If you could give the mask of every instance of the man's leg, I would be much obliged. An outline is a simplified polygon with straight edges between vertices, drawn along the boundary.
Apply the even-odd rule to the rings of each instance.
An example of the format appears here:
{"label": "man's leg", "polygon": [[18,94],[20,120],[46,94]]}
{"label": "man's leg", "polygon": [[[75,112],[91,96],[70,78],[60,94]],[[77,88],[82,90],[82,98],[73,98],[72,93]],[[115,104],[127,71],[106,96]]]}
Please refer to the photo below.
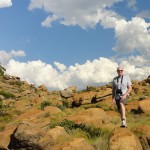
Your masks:
{"label": "man's leg", "polygon": [[126,109],[125,111],[125,105],[122,103],[120,103],[121,113],[121,118],[122,120],[121,127],[127,127],[126,120],[126,111],[125,113]]}
{"label": "man's leg", "polygon": [[123,103],[120,103],[121,113],[121,118],[123,121],[123,118],[126,122],[126,120],[125,107]]}

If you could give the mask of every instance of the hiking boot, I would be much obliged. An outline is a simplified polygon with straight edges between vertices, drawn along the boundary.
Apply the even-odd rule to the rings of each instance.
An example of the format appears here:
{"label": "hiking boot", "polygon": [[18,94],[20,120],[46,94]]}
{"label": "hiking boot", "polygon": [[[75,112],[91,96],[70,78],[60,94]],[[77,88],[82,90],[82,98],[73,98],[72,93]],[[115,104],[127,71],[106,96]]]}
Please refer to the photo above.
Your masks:
{"label": "hiking boot", "polygon": [[122,120],[121,127],[127,127],[126,121],[124,120]]}

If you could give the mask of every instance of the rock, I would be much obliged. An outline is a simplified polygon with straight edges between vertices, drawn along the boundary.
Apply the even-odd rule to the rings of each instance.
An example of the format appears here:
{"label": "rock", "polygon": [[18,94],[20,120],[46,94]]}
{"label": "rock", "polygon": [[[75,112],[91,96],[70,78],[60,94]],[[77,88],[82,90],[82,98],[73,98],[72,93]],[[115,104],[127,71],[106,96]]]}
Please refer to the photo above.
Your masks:
{"label": "rock", "polygon": [[41,85],[38,87],[38,91],[39,90],[43,91],[48,92],[48,90],[45,85]]}
{"label": "rock", "polygon": [[84,138],[75,138],[71,141],[67,142],[60,145],[56,145],[52,147],[52,150],[95,150],[95,148],[93,146],[86,142]]}
{"label": "rock", "polygon": [[10,137],[14,130],[15,130],[16,126],[14,125],[11,125],[7,126],[4,130],[0,132],[0,150],[4,150],[8,149],[8,146],[10,142]]}
{"label": "rock", "polygon": [[149,145],[149,150],[150,148],[150,125],[141,125],[143,126],[139,126],[133,129],[134,132],[137,132],[143,135],[140,136],[140,141],[144,150],[148,150],[146,148],[148,147],[147,144]]}
{"label": "rock", "polygon": [[10,149],[22,149],[43,150],[47,150],[51,149],[51,146],[54,145],[56,140],[62,138],[68,138],[69,135],[67,133],[63,127],[58,126],[54,128],[47,131],[35,124],[27,123],[22,123],[17,127],[11,137],[11,140],[8,147]]}
{"label": "rock", "polygon": [[64,127],[58,126],[54,127],[56,128],[50,129],[47,133],[47,135],[51,136],[51,139],[56,140],[61,137],[59,136],[62,136],[64,138],[69,136],[67,132],[65,131]]}
{"label": "rock", "polygon": [[143,150],[150,150],[150,147],[146,137],[144,136],[140,136],[139,139],[142,146]]}
{"label": "rock", "polygon": [[45,132],[34,125],[30,124],[20,124],[16,129],[13,134],[12,134],[10,143],[8,147],[10,149],[23,149],[21,148],[28,149],[33,149],[42,150],[42,146],[39,144],[39,140],[45,135]]}
{"label": "rock", "polygon": [[142,112],[148,114],[150,114],[150,99],[145,100],[139,101],[138,109]]}
{"label": "rock", "polygon": [[122,128],[118,127],[119,128],[115,128],[112,132],[109,138],[109,144],[110,150],[142,150],[142,147],[140,143],[138,138],[134,135],[135,134],[126,128]]}
{"label": "rock", "polygon": [[80,99],[87,100],[91,100],[93,96],[94,97],[96,93],[97,92],[90,91],[89,92],[77,93],[73,94],[75,95],[73,96],[75,101],[79,101]]}
{"label": "rock", "polygon": [[59,126],[56,126],[56,127],[47,131],[46,135],[42,138],[41,139],[39,142],[39,143],[42,147],[44,150],[48,150],[52,148],[51,147],[57,143],[57,140],[60,140],[61,141],[65,139],[67,140],[69,139],[69,135],[68,134],[63,127]]}
{"label": "rock", "polygon": [[46,106],[44,110],[46,113],[50,113],[50,115],[52,115],[60,113],[61,111],[58,107],[52,106],[47,106],[47,108]]}
{"label": "rock", "polygon": [[136,100],[137,101],[127,102],[127,103],[125,107],[126,107],[127,112],[131,112],[135,113],[139,111],[137,111],[138,109],[138,101]]}
{"label": "rock", "polygon": [[61,97],[65,98],[69,98],[73,96],[73,92],[68,91],[66,90],[62,90],[61,92],[60,90]]}
{"label": "rock", "polygon": [[135,128],[134,127],[134,131],[140,132],[141,133],[145,136],[150,138],[150,125],[141,125],[143,126],[139,126]]}
{"label": "rock", "polygon": [[68,120],[74,121],[75,123],[80,124],[93,125],[91,126],[99,127],[103,124],[108,123],[110,122],[109,118],[103,109],[99,108],[89,108],[91,109],[84,110],[80,112],[73,115],[71,115],[65,118]]}
{"label": "rock", "polygon": [[65,89],[65,90],[69,92],[75,93],[77,91],[77,87],[76,86],[72,86]]}
{"label": "rock", "polygon": [[0,100],[4,100],[6,98],[2,95],[0,95]]}
{"label": "rock", "polygon": [[150,84],[150,74],[147,79],[145,81]]}

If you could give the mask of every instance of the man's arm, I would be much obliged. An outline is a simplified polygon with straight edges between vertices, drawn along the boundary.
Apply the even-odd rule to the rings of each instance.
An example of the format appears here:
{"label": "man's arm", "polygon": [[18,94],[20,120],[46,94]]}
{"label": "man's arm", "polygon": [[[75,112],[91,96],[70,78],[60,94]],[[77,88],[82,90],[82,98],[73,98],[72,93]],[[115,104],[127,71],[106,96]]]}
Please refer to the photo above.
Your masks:
{"label": "man's arm", "polygon": [[132,85],[128,86],[128,90],[126,92],[121,98],[121,100],[125,100],[127,98],[129,94],[132,90],[132,86],[130,86]]}
{"label": "man's arm", "polygon": [[130,86],[132,85],[128,86],[128,90],[127,91],[124,95],[128,96],[127,95],[132,91],[132,86]]}

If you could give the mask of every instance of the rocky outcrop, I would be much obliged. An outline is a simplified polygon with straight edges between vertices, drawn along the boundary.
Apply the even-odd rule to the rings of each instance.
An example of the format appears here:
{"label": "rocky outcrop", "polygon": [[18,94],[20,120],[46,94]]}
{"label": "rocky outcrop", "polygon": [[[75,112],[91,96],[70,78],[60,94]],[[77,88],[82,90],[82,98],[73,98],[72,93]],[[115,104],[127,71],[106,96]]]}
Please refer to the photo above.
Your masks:
{"label": "rocky outcrop", "polygon": [[145,100],[139,101],[138,109],[142,112],[148,114],[150,114],[150,99]]}
{"label": "rocky outcrop", "polygon": [[110,122],[109,115],[108,117],[106,113],[103,109],[99,108],[89,108],[91,109],[84,110],[80,112],[73,115],[71,115],[65,118],[68,120],[74,121],[75,123],[80,124],[93,125],[91,126],[99,127],[103,124]]}
{"label": "rocky outcrop", "polygon": [[150,125],[144,125],[140,126],[136,126],[138,127],[134,128],[134,131],[140,134],[141,134],[139,138],[143,148],[143,150],[150,150]]}
{"label": "rocky outcrop", "polygon": [[[150,130],[148,117],[149,113],[150,97],[149,93],[150,89],[149,82],[149,78],[140,82],[141,81],[133,81],[133,89],[126,107],[128,113],[127,120],[129,119],[128,126],[134,128],[135,130],[131,129],[132,133],[129,129],[123,128],[116,128],[116,125],[120,126],[120,116],[112,102],[111,97],[111,85],[101,86],[98,87],[90,86],[85,90],[77,91],[77,87],[73,86],[60,91],[53,91],[49,92],[45,85],[42,85],[37,88],[25,81],[20,81],[20,78],[8,76],[1,77],[0,78],[0,107],[4,113],[0,117],[0,150],[14,149],[23,149],[62,150],[76,150],[83,149],[89,150],[100,149],[108,143],[108,138],[104,138],[110,136],[109,140],[110,150],[124,150],[131,149],[141,150],[141,144],[143,149],[144,150],[149,150],[150,146]],[[92,129],[92,133],[102,131],[102,134],[96,135],[95,142],[92,136],[87,136],[91,134]],[[91,99],[94,97],[99,100],[95,103],[91,103]],[[75,101],[76,108],[71,108],[72,101]],[[64,127],[57,126],[52,129],[49,128],[56,125],[61,125]],[[65,124],[61,121],[66,120],[70,120]],[[93,145],[89,144],[89,140],[92,140]],[[68,133],[64,130],[66,129],[70,131]],[[70,126],[73,130],[69,130]],[[82,103],[79,102],[82,98]],[[144,113],[140,114],[139,115],[140,111]],[[133,134],[137,132],[136,136]],[[103,148],[107,150],[107,147]]]}
{"label": "rocky outcrop", "polygon": [[133,132],[132,132],[126,128],[122,128],[118,127],[119,128],[115,128],[112,132],[109,139],[109,149],[112,150],[142,150],[142,147],[140,143],[138,138],[135,136]]}
{"label": "rocky outcrop", "polygon": [[95,150],[95,149],[92,145],[87,142],[86,141],[84,138],[74,138],[72,141],[66,142],[60,145],[56,145],[52,147],[52,150]]}
{"label": "rocky outcrop", "polygon": [[60,93],[62,98],[69,98],[73,96],[73,92],[65,90],[62,90]]}
{"label": "rocky outcrop", "polygon": [[66,91],[74,93],[77,92],[77,87],[76,86],[73,86],[69,87],[65,89]]}
{"label": "rocky outcrop", "polygon": [[22,124],[21,124],[16,128],[14,132],[11,136],[11,139],[8,148],[11,149],[31,149],[42,150],[46,150],[50,149],[50,147],[54,144],[57,139],[61,137],[62,138],[68,137],[68,135],[66,131],[65,131],[63,127],[56,126],[58,127],[51,129],[47,131],[39,127],[38,125],[29,123],[24,123]]}
{"label": "rocky outcrop", "polygon": [[28,124],[22,124],[20,125],[19,125],[11,136],[11,140],[9,145],[8,148],[11,149],[22,149],[20,148],[29,149],[35,149],[42,150],[42,145],[39,144],[40,139],[45,135],[45,132],[34,125]]}

